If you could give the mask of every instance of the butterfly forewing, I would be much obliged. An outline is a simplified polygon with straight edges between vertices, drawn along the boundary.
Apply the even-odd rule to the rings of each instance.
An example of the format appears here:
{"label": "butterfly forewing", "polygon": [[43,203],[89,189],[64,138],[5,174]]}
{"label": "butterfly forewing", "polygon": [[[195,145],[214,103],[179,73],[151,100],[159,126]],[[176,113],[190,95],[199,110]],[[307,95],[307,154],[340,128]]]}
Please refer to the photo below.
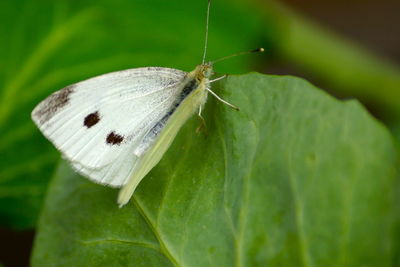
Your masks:
{"label": "butterfly forewing", "polygon": [[54,93],[39,104],[32,113],[32,118],[46,137],[62,152],[63,156],[69,160],[77,171],[100,183],[116,186],[123,185],[135,166],[136,158],[134,152],[145,136],[165,115],[169,110],[181,88],[186,73],[175,69],[155,67],[132,69],[106,74],[74,84]]}

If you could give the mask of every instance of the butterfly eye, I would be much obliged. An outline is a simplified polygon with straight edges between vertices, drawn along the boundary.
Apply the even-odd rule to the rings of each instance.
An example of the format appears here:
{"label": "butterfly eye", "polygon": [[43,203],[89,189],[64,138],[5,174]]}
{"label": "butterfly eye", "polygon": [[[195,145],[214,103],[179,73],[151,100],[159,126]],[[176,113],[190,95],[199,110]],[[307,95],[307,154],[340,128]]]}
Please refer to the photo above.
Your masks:
{"label": "butterfly eye", "polygon": [[208,68],[205,68],[204,72],[204,76],[207,78],[212,76],[213,74],[212,68],[210,67],[206,67]]}

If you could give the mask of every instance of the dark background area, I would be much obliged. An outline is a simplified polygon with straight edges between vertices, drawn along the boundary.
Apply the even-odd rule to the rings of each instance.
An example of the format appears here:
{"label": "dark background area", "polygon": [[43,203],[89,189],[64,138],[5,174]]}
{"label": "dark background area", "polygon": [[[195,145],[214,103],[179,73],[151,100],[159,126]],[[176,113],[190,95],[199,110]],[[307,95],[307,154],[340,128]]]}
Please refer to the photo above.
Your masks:
{"label": "dark background area", "polygon": [[298,0],[284,0],[286,3],[300,11],[305,15],[333,31],[353,41],[395,63],[400,63],[400,18],[399,14],[400,6],[400,1],[394,0],[384,0],[380,1],[374,0],[353,0],[349,1],[343,0],[325,0],[321,1],[313,0],[304,1]]}
{"label": "dark background area", "polygon": [[[284,2],[293,7],[309,18],[330,30],[362,46],[394,63],[400,63],[400,18],[399,14],[400,6],[400,1],[396,0],[322,0],[310,0],[306,1],[300,0],[285,0]],[[34,236],[34,231],[24,231],[22,232],[5,229],[0,229],[1,248],[0,251],[0,262],[5,266],[28,266],[30,253]],[[301,74],[290,66],[280,63],[271,66],[269,62],[267,70],[280,74],[296,74],[301,76]]]}

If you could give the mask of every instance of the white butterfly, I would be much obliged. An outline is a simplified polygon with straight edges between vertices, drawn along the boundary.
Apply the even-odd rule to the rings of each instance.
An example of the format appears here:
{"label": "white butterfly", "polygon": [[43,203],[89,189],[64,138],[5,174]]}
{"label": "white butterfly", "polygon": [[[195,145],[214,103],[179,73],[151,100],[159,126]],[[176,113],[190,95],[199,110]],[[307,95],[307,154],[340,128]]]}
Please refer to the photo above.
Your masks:
{"label": "white butterfly", "polygon": [[[237,108],[220,98],[210,90],[210,77],[212,73],[212,62],[204,63],[205,50],[202,63],[189,73],[176,69],[157,67],[136,68],[104,74],[66,87],[54,93],[41,102],[32,112],[32,119],[45,136],[49,139],[69,162],[77,172],[98,183],[121,188],[118,198],[118,203],[121,207],[127,203],[141,180],[160,160],[172,142],[181,127],[191,115],[197,111],[200,117],[202,108],[206,101],[208,92],[232,107]],[[209,1],[207,15],[207,26],[210,5]]]}

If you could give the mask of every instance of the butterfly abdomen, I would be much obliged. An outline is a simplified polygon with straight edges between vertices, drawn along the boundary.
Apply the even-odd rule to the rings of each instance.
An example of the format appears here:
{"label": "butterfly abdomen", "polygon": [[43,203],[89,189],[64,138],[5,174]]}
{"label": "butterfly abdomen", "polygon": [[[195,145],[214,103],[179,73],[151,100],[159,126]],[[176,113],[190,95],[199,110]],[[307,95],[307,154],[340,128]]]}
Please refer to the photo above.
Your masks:
{"label": "butterfly abdomen", "polygon": [[146,135],[139,146],[135,151],[135,155],[139,156],[146,152],[150,146],[154,143],[157,138],[166,127],[167,123],[169,123],[170,119],[179,108],[184,103],[181,112],[178,113],[183,115],[184,113],[185,117],[179,116],[180,117],[177,121],[173,123],[178,130],[184,123],[196,110],[199,106],[204,104],[206,98],[197,94],[207,92],[201,87],[204,87],[204,84],[196,78],[191,77],[190,72],[185,79],[188,82],[185,82],[177,98],[173,103],[168,111],[150,130]]}
{"label": "butterfly abdomen", "polygon": [[208,86],[208,79],[204,77],[199,78],[197,69],[189,73],[185,76],[181,89],[178,93],[178,96],[171,106],[167,113],[151,128],[135,151],[135,155],[140,157],[135,168],[138,171],[133,171],[131,176],[128,181],[121,190],[118,199],[119,206],[125,205],[134,192],[136,187],[143,178],[160,160],[169,147],[182,126],[205,102],[207,97],[207,93],[206,86]]}

